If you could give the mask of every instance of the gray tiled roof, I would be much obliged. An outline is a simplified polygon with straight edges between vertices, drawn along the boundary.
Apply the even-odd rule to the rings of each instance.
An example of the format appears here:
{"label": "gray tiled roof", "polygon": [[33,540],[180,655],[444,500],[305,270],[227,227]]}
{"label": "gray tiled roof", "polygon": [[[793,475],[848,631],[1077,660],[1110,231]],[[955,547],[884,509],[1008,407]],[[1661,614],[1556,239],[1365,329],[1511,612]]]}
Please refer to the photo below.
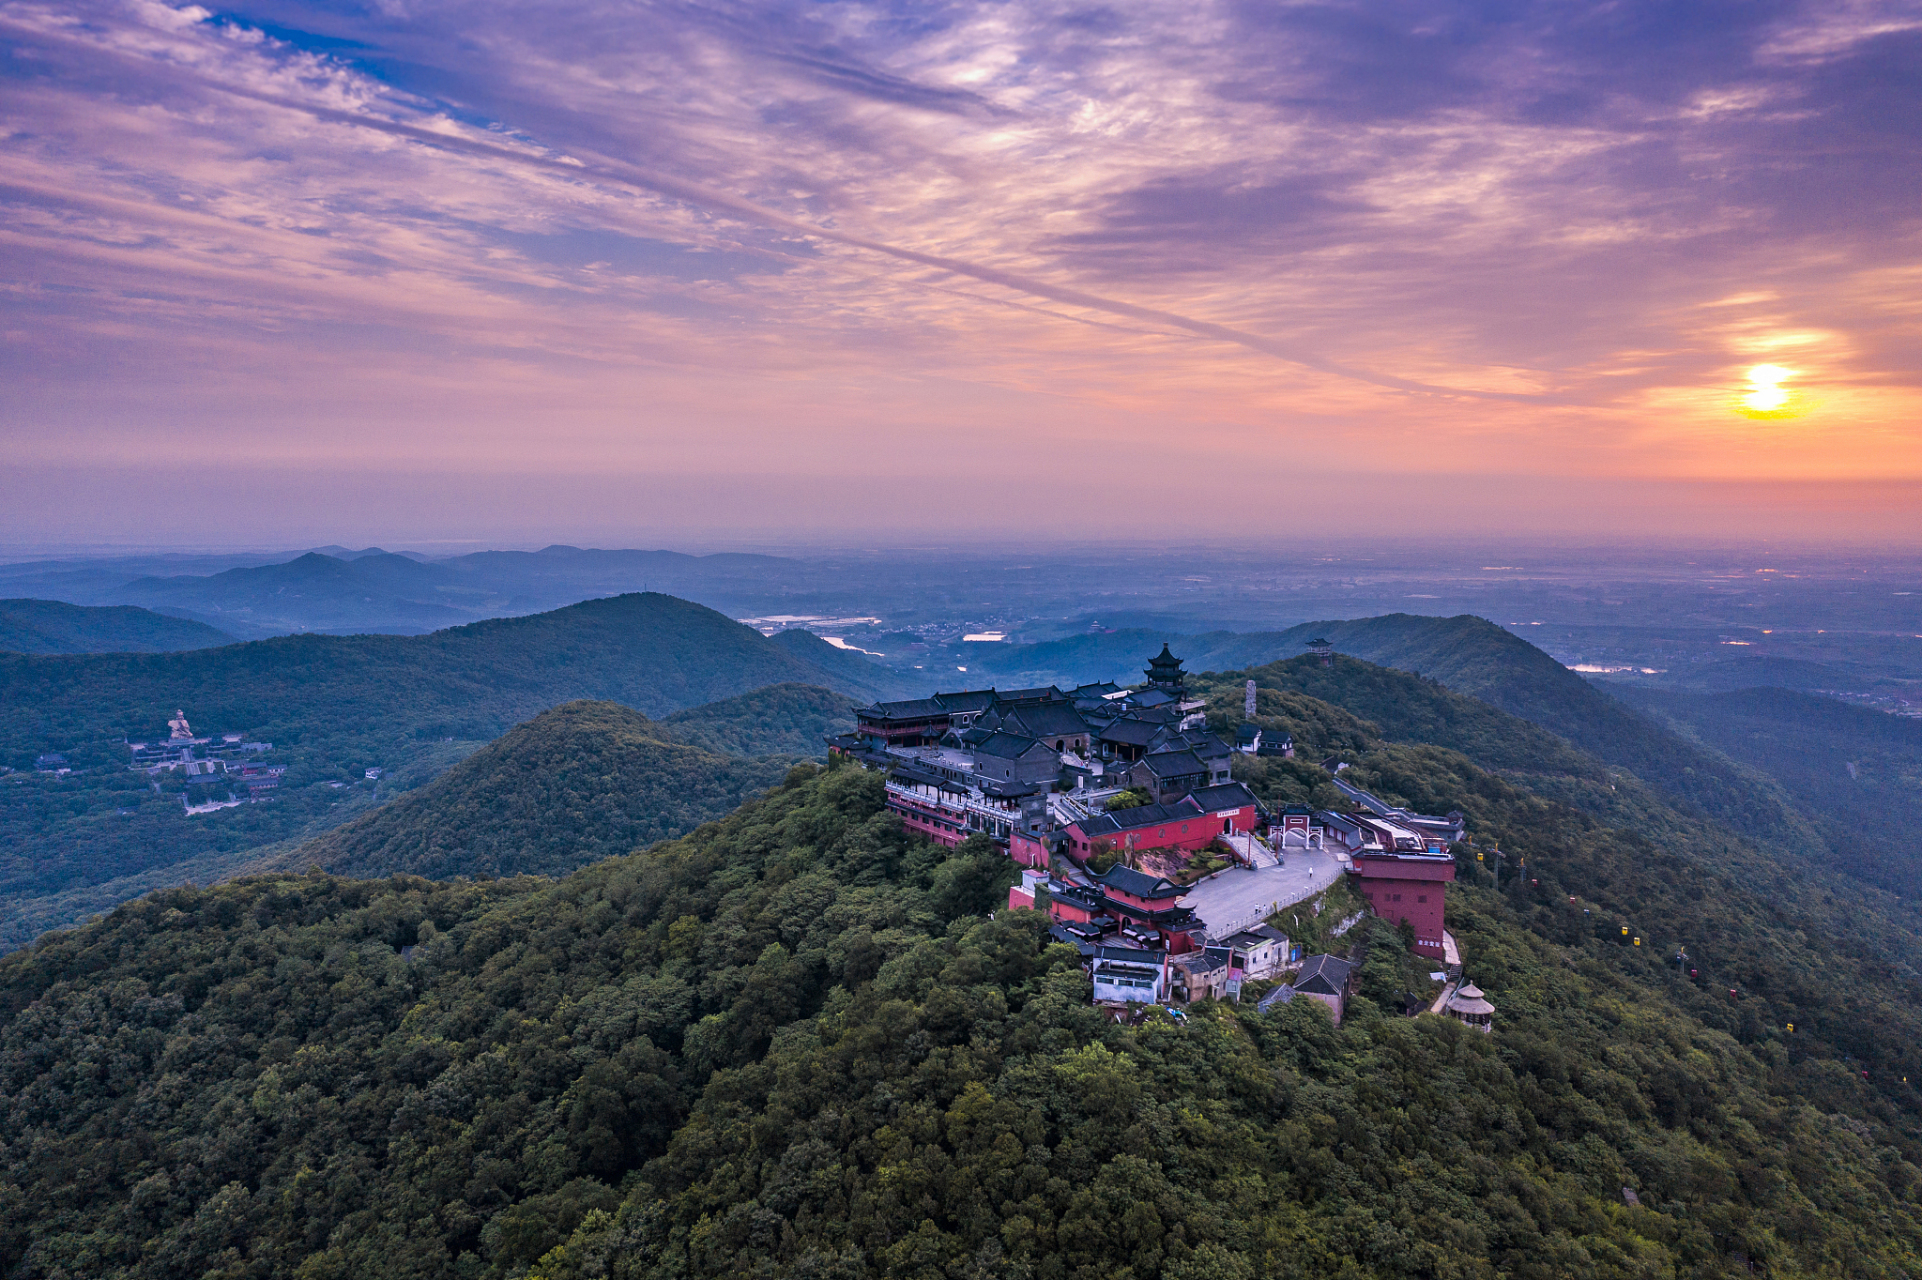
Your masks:
{"label": "gray tiled roof", "polygon": [[938,788],[945,791],[965,796],[971,789],[966,785],[955,781],[933,771],[908,762],[901,762],[893,766],[890,776],[905,782]]}
{"label": "gray tiled roof", "polygon": [[1024,689],[996,691],[996,700],[1004,703],[1019,702],[1036,702],[1065,700],[1066,696],[1061,690],[1051,685],[1042,687]]}
{"label": "gray tiled roof", "polygon": [[1200,757],[1204,759],[1225,757],[1232,754],[1232,750],[1227,743],[1215,735],[1204,730],[1196,729],[1170,736],[1171,745],[1177,740],[1183,742]]}
{"label": "gray tiled roof", "polygon": [[1137,719],[1121,719],[1102,730],[1099,737],[1103,741],[1139,746],[1146,746],[1165,731],[1165,726]]}
{"label": "gray tiled roof", "polygon": [[1083,833],[1090,837],[1169,822],[1192,820],[1201,814],[1201,810],[1184,798],[1169,804],[1149,804],[1114,810],[1093,817],[1078,824]]}
{"label": "gray tiled roof", "polygon": [[1094,958],[1141,963],[1151,963],[1159,965],[1166,952],[1105,943],[1096,947],[1093,954]]}
{"label": "gray tiled roof", "polygon": [[1145,757],[1141,763],[1156,777],[1165,779],[1207,773],[1207,767],[1191,750],[1155,752]]}
{"label": "gray tiled roof", "polygon": [[1051,703],[1011,710],[1002,718],[1005,725],[1037,738],[1043,737],[1077,735],[1088,732],[1088,725],[1070,703]]}
{"label": "gray tiled roof", "polygon": [[1347,980],[1354,966],[1352,962],[1327,954],[1308,956],[1291,984],[1296,991],[1305,993],[1336,996],[1344,994]]}
{"label": "gray tiled roof", "polygon": [[1152,876],[1117,862],[1095,880],[1097,884],[1146,899],[1175,898],[1185,893],[1186,889],[1158,876]]}
{"label": "gray tiled roof", "polygon": [[1019,759],[1041,745],[1035,739],[1011,733],[995,732],[973,747],[974,754],[1006,759]]}
{"label": "gray tiled roof", "polygon": [[1237,781],[1198,789],[1191,793],[1191,798],[1203,811],[1216,812],[1253,805],[1260,809],[1259,800],[1245,784]]}
{"label": "gray tiled roof", "polygon": [[1266,1012],[1273,1006],[1277,1004],[1285,1004],[1291,1002],[1295,994],[1294,988],[1288,984],[1283,984],[1264,996],[1257,1005],[1257,1011]]}
{"label": "gray tiled roof", "polygon": [[915,699],[889,702],[878,702],[868,707],[859,709],[856,714],[864,718],[890,720],[928,719],[945,717],[949,711],[936,699]]}

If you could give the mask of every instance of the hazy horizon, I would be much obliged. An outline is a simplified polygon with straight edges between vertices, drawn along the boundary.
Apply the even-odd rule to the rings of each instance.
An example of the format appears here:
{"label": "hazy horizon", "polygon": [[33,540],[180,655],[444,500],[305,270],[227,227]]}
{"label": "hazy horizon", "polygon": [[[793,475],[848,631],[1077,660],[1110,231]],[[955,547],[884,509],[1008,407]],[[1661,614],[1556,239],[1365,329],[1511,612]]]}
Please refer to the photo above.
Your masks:
{"label": "hazy horizon", "polygon": [[1013,540],[989,536],[915,537],[906,532],[862,540],[735,538],[666,530],[600,541],[553,538],[354,538],[159,542],[0,542],[0,564],[22,564],[43,560],[198,559],[243,556],[270,557],[375,551],[441,560],[486,551],[531,553],[558,547],[591,551],[662,552],[692,556],[743,554],[789,557],[964,555],[994,557],[1098,555],[1209,556],[1268,559],[1283,562],[1333,558],[1360,563],[1379,560],[1427,563],[1456,556],[1468,561],[1494,554],[1546,561],[1586,552],[1666,564],[1692,563],[1684,557],[1805,558],[1857,557],[1922,563],[1922,550],[1904,538],[1689,537],[1618,534],[1455,535],[1442,537],[1413,534],[1357,539],[1318,536],[1175,539],[1158,541],[1040,536]]}
{"label": "hazy horizon", "polygon": [[[1327,541],[1662,544],[1778,543],[1816,547],[1911,544],[1922,535],[1922,481],[1805,484],[1361,475],[1298,477],[1280,488],[1300,495],[1290,502],[1259,475],[1172,477],[1156,495],[1119,497],[1092,483],[1069,500],[1049,501],[1044,490],[1068,484],[1043,475],[1030,482],[972,485],[969,500],[932,511],[914,509],[913,486],[880,501],[862,496],[884,482],[863,477],[661,476],[566,477],[319,473],[308,467],[273,473],[65,470],[57,473],[11,467],[0,483],[0,551],[26,546],[278,548],[446,545],[539,547],[554,544],[852,547],[1179,544],[1276,548]],[[1115,521],[1116,502],[1134,518]]]}

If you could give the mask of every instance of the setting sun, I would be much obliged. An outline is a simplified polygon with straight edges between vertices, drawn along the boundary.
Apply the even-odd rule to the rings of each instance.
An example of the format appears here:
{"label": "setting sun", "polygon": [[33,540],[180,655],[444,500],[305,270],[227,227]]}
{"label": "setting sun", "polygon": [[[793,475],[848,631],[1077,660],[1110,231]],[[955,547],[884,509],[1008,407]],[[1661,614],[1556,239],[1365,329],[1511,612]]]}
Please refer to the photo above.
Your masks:
{"label": "setting sun", "polygon": [[1778,365],[1760,364],[1751,368],[1746,375],[1750,390],[1738,397],[1737,406],[1738,411],[1751,418],[1783,418],[1795,416],[1800,412],[1795,396],[1781,385],[1796,372]]}

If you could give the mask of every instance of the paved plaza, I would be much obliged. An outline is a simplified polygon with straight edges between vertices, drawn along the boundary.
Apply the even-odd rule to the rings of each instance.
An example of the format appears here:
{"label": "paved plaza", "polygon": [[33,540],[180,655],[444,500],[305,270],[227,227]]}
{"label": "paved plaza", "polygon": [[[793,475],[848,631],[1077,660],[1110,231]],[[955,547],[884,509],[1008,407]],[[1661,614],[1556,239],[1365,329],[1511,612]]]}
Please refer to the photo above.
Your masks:
{"label": "paved plaza", "polygon": [[1297,848],[1288,849],[1284,865],[1267,864],[1255,869],[1238,868],[1223,872],[1194,886],[1179,902],[1190,908],[1208,925],[1211,938],[1257,923],[1275,910],[1300,902],[1329,887],[1344,868],[1331,850]]}

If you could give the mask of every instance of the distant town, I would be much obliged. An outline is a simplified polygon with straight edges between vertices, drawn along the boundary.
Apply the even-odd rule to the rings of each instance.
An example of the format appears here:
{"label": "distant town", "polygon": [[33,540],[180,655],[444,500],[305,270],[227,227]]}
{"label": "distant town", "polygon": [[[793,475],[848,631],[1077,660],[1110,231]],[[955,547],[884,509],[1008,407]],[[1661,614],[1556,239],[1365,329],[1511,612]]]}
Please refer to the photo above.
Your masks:
{"label": "distant town", "polygon": [[[1376,916],[1412,932],[1412,950],[1438,967],[1433,977],[1446,982],[1432,1009],[1486,1031],[1494,1010],[1478,988],[1460,981],[1461,958],[1445,922],[1445,886],[1456,878],[1452,846],[1464,837],[1464,816],[1414,814],[1342,781],[1340,761],[1325,762],[1352,808],[1341,812],[1291,805],[1273,813],[1231,772],[1236,755],[1293,758],[1293,739],[1255,725],[1255,683],[1247,684],[1243,720],[1230,743],[1207,727],[1206,702],[1188,689],[1182,661],[1164,644],[1132,689],[1105,682],[1073,688],[975,689],[862,707],[854,731],[827,740],[833,755],[885,772],[887,803],[909,829],[947,846],[981,835],[1004,847],[1023,871],[1008,906],[1047,910],[1055,939],[1078,948],[1093,983],[1093,1001],[1121,1020],[1137,1019],[1148,1008],[1241,996],[1245,984],[1263,983],[1263,1007],[1303,996],[1326,1004],[1339,1022],[1357,965],[1333,954],[1306,956],[1274,922],[1286,909],[1319,897],[1344,875]],[[1317,640],[1308,646],[1328,663],[1332,646]],[[1359,916],[1333,927],[1339,937]]]}

